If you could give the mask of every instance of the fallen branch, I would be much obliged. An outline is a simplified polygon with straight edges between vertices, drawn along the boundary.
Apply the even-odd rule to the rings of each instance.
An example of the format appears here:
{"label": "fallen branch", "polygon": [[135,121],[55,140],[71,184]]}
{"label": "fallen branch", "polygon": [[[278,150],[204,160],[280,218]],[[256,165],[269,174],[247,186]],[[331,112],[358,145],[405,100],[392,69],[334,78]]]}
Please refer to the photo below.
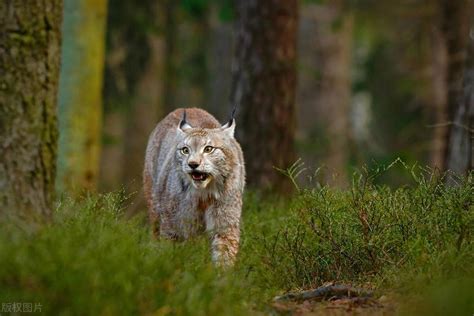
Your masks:
{"label": "fallen branch", "polygon": [[315,289],[299,292],[288,293],[280,296],[277,296],[272,300],[276,302],[281,301],[288,301],[292,300],[299,301],[319,299],[325,299],[333,297],[372,297],[372,291],[361,288],[355,288],[350,286],[344,285],[325,285],[327,286],[322,286]]}

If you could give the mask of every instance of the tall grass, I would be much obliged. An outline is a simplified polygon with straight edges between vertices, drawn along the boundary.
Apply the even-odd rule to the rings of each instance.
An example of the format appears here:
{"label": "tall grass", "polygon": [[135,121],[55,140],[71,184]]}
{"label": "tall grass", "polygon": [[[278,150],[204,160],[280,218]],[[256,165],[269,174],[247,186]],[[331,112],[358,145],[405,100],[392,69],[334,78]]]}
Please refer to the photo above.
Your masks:
{"label": "tall grass", "polygon": [[426,270],[438,274],[473,273],[474,249],[472,239],[474,224],[474,189],[472,176],[464,178],[458,187],[445,187],[442,178],[421,176],[417,180],[417,185],[411,188],[405,187],[394,189],[384,186],[375,186],[362,177],[348,192],[326,188],[302,190],[292,204],[284,226],[270,235],[256,236],[255,244],[263,244],[264,253],[259,252],[265,266],[264,271],[278,271],[278,281],[281,287],[313,287],[327,281],[338,280],[353,282],[378,281],[387,281],[392,275],[396,280],[399,271],[412,271],[415,275]]}
{"label": "tall grass", "polygon": [[[77,201],[63,199],[58,206],[52,223],[37,231],[31,231],[14,221],[2,223],[0,234],[0,303],[39,302],[47,314],[82,314],[233,315],[254,314],[268,309],[268,303],[273,296],[291,289],[316,287],[327,281],[348,282],[377,288],[382,294],[387,291],[427,298],[417,300],[415,305],[431,313],[441,312],[447,305],[439,297],[446,297],[463,312],[469,311],[474,300],[470,291],[474,285],[474,250],[473,243],[474,213],[474,193],[473,176],[462,179],[457,187],[445,187],[440,176],[413,173],[416,185],[394,189],[374,184],[372,175],[356,177],[351,189],[344,191],[321,187],[299,190],[294,199],[263,199],[256,194],[247,194],[244,205],[241,249],[236,267],[225,271],[214,268],[211,264],[207,237],[180,243],[157,241],[151,238],[144,214],[128,219],[123,215],[124,195],[119,193],[89,196]],[[461,288],[465,296],[452,294]],[[420,312],[407,307],[407,312]]]}
{"label": "tall grass", "polygon": [[82,202],[66,201],[56,211],[54,223],[34,234],[28,234],[13,227],[0,232],[0,302],[38,302],[42,304],[42,311],[49,315],[58,313],[92,315],[96,314],[125,315],[154,312],[163,315],[170,313],[182,315],[224,315],[241,314],[245,308],[234,301],[241,301],[239,291],[243,283],[231,274],[217,273],[208,260],[207,243],[202,239],[176,244],[164,241],[157,242],[151,238],[147,227],[143,225],[143,217],[137,217],[130,220],[124,218],[121,210],[122,200],[120,194],[109,194],[101,196],[86,197]]}

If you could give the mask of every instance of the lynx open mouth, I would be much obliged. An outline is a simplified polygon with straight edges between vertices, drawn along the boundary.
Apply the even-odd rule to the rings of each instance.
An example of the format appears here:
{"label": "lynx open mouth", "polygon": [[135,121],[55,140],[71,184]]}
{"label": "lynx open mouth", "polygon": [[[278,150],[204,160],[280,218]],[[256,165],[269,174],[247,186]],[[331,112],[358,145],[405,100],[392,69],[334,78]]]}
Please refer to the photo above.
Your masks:
{"label": "lynx open mouth", "polygon": [[196,171],[192,171],[190,175],[194,181],[205,181],[208,177],[209,175],[206,173]]}

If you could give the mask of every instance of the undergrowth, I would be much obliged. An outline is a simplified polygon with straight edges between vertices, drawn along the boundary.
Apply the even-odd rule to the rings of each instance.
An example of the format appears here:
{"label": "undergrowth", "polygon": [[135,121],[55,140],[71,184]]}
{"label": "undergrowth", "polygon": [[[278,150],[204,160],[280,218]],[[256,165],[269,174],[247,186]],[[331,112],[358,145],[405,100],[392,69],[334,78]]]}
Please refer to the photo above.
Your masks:
{"label": "undergrowth", "polygon": [[473,243],[474,213],[474,194],[473,175],[460,179],[457,186],[445,187],[443,177],[432,173],[412,172],[415,185],[395,189],[374,184],[374,173],[355,177],[350,190],[337,190],[321,186],[299,190],[291,200],[262,198],[256,194],[248,193],[244,203],[241,249],[236,267],[225,271],[214,268],[211,264],[207,237],[180,243],[153,240],[144,214],[129,219],[124,216],[123,207],[126,202],[123,194],[90,195],[79,200],[63,199],[55,211],[52,222],[34,233],[12,221],[2,223],[0,234],[0,303],[39,302],[45,314],[93,314],[220,315],[245,315],[268,311],[268,304],[273,296],[291,290],[315,287],[329,281],[346,282],[374,288],[382,293],[389,291],[416,298],[417,310],[406,308],[406,312],[418,313],[422,310],[440,314],[452,302],[460,312],[472,312],[474,298],[469,290],[474,288],[474,250]]}
{"label": "undergrowth", "polygon": [[335,280],[354,282],[378,281],[390,284],[392,276],[397,280],[399,271],[412,271],[416,273],[431,269],[435,275],[457,273],[464,274],[473,272],[474,246],[472,241],[474,224],[474,189],[472,176],[462,179],[459,186],[449,187],[444,185],[442,177],[429,177],[419,174],[417,186],[392,189],[385,186],[377,186],[362,178],[347,191],[334,190],[326,187],[301,190],[293,201],[283,226],[270,235],[257,235],[253,244],[262,245],[264,252],[259,251],[264,263],[263,271],[277,272],[278,279],[272,281],[280,283],[280,287],[313,287],[325,282]]}

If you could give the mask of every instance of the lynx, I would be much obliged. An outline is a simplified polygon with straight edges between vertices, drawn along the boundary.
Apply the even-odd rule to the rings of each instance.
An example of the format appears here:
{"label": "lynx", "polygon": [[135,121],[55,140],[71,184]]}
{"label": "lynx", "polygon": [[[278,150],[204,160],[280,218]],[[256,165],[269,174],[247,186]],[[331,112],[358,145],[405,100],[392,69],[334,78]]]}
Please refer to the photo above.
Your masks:
{"label": "lynx", "polygon": [[185,240],[202,233],[207,232],[211,240],[212,260],[217,265],[227,266],[233,264],[239,248],[241,207],[245,180],[245,174],[243,154],[239,144],[234,137],[235,123],[233,116],[228,123],[222,125],[211,115],[202,109],[193,108],[189,109],[178,109],[166,116],[156,127],[149,137],[144,166],[144,191],[148,206],[150,220],[155,236],[175,240]]}

